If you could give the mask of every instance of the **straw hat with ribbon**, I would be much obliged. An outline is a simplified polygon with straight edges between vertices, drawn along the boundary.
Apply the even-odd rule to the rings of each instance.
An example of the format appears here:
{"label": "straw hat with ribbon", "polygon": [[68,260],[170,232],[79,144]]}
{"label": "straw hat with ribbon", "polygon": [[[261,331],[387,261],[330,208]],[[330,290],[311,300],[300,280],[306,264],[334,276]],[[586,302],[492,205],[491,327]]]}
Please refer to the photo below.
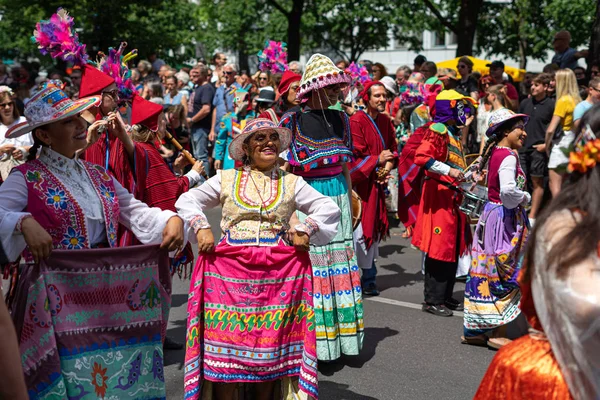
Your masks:
{"label": "straw hat with ribbon", "polygon": [[62,120],[78,115],[93,106],[98,106],[101,99],[98,95],[73,101],[61,90],[61,81],[48,81],[32,96],[25,106],[24,115],[26,122],[20,123],[15,125],[8,130],[6,134],[6,138],[16,138],[28,133],[39,127]]}
{"label": "straw hat with ribbon", "polygon": [[311,56],[307,63],[305,71],[302,78],[298,92],[298,98],[305,98],[312,91],[336,84],[350,84],[352,78],[350,74],[336,67],[333,62],[329,57],[317,53]]}
{"label": "straw hat with ribbon", "polygon": [[244,142],[255,133],[263,131],[275,131],[279,133],[280,141],[280,147],[277,152],[280,152],[289,147],[291,142],[291,131],[287,128],[280,127],[269,119],[259,118],[250,121],[245,127],[242,132],[233,139],[229,147],[229,153],[232,159],[238,161],[242,161],[246,153],[243,147]]}

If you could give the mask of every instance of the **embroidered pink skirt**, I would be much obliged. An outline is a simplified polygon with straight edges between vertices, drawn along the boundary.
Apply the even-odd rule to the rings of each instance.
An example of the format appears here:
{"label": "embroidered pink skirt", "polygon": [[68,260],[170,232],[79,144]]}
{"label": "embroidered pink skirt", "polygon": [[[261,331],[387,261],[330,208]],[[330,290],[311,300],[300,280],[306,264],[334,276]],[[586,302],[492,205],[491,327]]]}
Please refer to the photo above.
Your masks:
{"label": "embroidered pink skirt", "polygon": [[192,277],[188,305],[188,319],[185,366],[185,399],[201,399],[203,381],[231,383],[240,382],[258,383],[289,377],[298,377],[298,389],[316,398],[317,394],[317,376],[316,337],[312,296],[312,272],[308,253],[296,252],[293,247],[284,246],[270,247],[233,246],[223,243],[217,246],[213,254],[200,254]]}

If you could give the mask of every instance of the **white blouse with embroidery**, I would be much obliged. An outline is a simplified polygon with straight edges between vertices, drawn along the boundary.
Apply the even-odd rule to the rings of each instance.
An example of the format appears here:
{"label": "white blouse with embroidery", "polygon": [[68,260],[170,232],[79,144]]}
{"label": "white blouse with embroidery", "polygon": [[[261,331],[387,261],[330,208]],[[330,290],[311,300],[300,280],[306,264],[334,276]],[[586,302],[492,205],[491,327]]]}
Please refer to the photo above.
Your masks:
{"label": "white blouse with embroidery", "polygon": [[[61,182],[73,196],[85,214],[90,244],[93,246],[106,241],[106,235],[102,204],[93,185],[80,160],[67,158],[44,146],[41,151],[39,159]],[[1,243],[9,261],[15,261],[24,249],[26,245],[23,235],[15,229],[20,218],[31,214],[23,211],[27,207],[28,190],[23,173],[14,170],[0,187],[0,231]],[[132,231],[137,238],[144,244],[156,244],[162,242],[162,232],[168,220],[176,214],[171,211],[163,211],[158,208],[150,208],[144,203],[136,199],[113,178],[116,193],[119,203],[120,211],[119,222]]]}
{"label": "white blouse with embroidery", "polygon": [[[310,242],[316,245],[325,245],[335,237],[341,213],[339,207],[328,197],[323,195],[313,188],[302,177],[297,177],[293,198],[295,209],[307,215],[308,223],[295,226],[296,230],[305,232],[310,235]],[[211,228],[203,211],[221,205],[222,177],[222,171],[218,170],[216,175],[205,182],[202,186],[194,188],[181,195],[176,204],[178,212],[195,230]],[[269,179],[270,173],[265,173],[261,180]],[[223,214],[222,227],[226,226],[225,220],[227,216]],[[262,175],[264,174],[253,170],[253,174]],[[260,225],[260,217],[255,222]],[[195,241],[195,237],[190,237],[190,241]]]}

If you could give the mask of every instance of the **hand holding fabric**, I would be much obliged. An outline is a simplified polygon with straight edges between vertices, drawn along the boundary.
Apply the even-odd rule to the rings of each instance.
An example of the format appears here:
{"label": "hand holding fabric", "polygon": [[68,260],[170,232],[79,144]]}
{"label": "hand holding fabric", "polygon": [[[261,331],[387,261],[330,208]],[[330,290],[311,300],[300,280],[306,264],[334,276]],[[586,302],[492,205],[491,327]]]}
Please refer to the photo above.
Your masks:
{"label": "hand holding fabric", "polygon": [[196,234],[197,239],[198,243],[198,248],[199,252],[204,253],[212,252],[214,249],[214,237],[210,228],[205,229],[200,229]]}
{"label": "hand holding fabric", "polygon": [[35,263],[39,263],[42,259],[46,259],[50,254],[53,248],[52,238],[46,230],[32,217],[27,217],[22,222],[21,227],[21,231],[29,249],[33,256]]}
{"label": "hand holding fabric", "polygon": [[163,249],[165,248],[169,251],[179,250],[183,247],[184,241],[184,223],[182,219],[178,216],[174,216],[169,219],[162,233],[163,239],[160,247]]}

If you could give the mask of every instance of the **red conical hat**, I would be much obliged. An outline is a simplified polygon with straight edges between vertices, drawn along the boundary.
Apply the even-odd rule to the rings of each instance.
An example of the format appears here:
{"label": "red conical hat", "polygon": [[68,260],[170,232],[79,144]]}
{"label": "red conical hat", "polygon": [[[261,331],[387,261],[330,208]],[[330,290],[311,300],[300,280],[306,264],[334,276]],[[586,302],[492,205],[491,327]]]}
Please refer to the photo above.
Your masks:
{"label": "red conical hat", "polygon": [[132,125],[138,124],[142,125],[155,132],[158,130],[158,118],[163,109],[161,105],[148,101],[138,95],[134,95],[132,107],[131,121]]}
{"label": "red conical hat", "polygon": [[90,65],[84,65],[83,70],[79,95],[80,98],[86,97],[94,95],[98,95],[106,88],[115,83],[115,80],[111,77],[105,74],[94,67]]}

